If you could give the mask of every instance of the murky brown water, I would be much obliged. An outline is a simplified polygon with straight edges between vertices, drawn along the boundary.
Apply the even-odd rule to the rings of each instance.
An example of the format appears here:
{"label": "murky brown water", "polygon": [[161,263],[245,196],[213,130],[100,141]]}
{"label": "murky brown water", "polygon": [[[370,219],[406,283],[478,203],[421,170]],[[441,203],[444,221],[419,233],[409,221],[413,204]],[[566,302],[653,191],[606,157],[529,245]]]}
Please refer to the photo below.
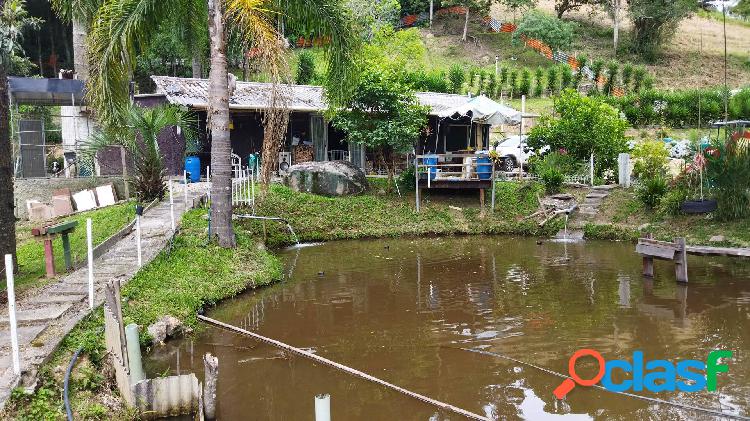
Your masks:
{"label": "murky brown water", "polygon": [[[566,373],[568,358],[579,348],[595,348],[607,359],[632,359],[633,350],[643,350],[646,359],[704,360],[711,349],[733,349],[729,373],[719,375],[718,392],[640,392],[644,395],[750,416],[750,263],[737,260],[699,257],[689,258],[689,287],[675,284],[673,265],[657,261],[655,281],[644,280],[640,275],[641,261],[631,244],[597,242],[536,244],[534,239],[498,237],[336,242],[282,252],[289,279],[283,283],[226,301],[208,315],[314,352],[409,389],[495,419],[711,419],[707,415],[643,401],[590,388],[576,387],[562,405],[551,394],[561,379],[528,366],[455,348],[479,348]],[[285,355],[273,347],[209,327],[195,338],[176,341],[151,353],[147,360],[148,375],[194,371],[202,378],[201,354],[211,351],[220,360],[219,415],[222,420],[313,420],[315,394],[330,392],[333,420],[397,420],[460,419],[398,393],[304,359]]]}

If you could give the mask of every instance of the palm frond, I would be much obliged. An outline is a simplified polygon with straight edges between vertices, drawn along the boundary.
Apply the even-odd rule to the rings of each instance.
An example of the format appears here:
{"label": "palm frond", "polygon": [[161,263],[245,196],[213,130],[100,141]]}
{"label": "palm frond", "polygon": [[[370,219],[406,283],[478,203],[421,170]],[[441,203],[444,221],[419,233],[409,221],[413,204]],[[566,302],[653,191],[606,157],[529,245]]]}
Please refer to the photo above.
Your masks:
{"label": "palm frond", "polygon": [[276,15],[272,10],[267,8],[264,0],[226,0],[227,16],[232,22],[234,28],[241,38],[247,48],[257,47],[260,55],[259,60],[270,74],[273,81],[280,81],[286,70],[285,53],[283,39],[276,27],[274,19]]}
{"label": "palm frond", "polygon": [[339,106],[344,104],[351,94],[357,82],[359,72],[356,59],[361,42],[361,37],[354,32],[351,14],[344,4],[342,0],[277,0],[276,6],[283,16],[288,27],[306,30],[312,35],[330,37],[330,41],[325,46],[326,64],[326,95],[329,103],[333,106]]}
{"label": "palm frond", "polygon": [[69,23],[74,19],[89,23],[94,16],[101,5],[103,1],[101,0],[50,0],[51,6],[56,15],[62,20]]}
{"label": "palm frond", "polygon": [[173,3],[162,0],[107,0],[101,7],[94,19],[88,43],[91,67],[87,94],[89,102],[94,108],[101,123],[109,127],[115,127],[122,123],[125,110],[128,100],[128,87],[129,79],[138,49],[144,47],[151,38],[158,30],[160,22],[164,21],[172,9]]}

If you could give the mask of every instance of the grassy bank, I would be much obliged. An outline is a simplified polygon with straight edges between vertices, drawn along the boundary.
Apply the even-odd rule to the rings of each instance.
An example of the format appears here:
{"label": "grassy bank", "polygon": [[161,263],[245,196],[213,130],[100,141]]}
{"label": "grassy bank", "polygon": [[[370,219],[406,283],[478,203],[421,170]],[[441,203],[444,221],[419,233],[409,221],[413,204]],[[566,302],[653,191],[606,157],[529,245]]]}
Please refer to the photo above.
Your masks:
{"label": "grassy bank", "polygon": [[[489,212],[490,199],[488,191],[486,201],[487,211],[483,214],[479,208],[479,198],[475,191],[465,195],[454,193],[447,195],[431,192],[423,196],[421,213],[415,212],[414,192],[403,192],[403,198],[395,194],[384,194],[384,179],[373,182],[373,193],[360,196],[333,198],[295,192],[285,186],[275,185],[271,187],[265,200],[259,203],[256,211],[257,215],[278,216],[289,221],[300,240],[306,242],[346,239],[410,236],[481,234],[505,234],[546,235],[553,234],[561,228],[560,221],[556,221],[543,228],[539,227],[535,221],[522,221],[522,217],[531,213],[537,208],[536,193],[542,191],[541,185],[498,182],[496,194],[497,205],[495,214]],[[272,247],[293,243],[293,237],[282,224],[252,220],[241,220],[237,226],[254,236],[263,237],[265,228],[266,243]]]}
{"label": "grassy bank", "polygon": [[[181,320],[188,329],[196,328],[196,312],[203,307],[232,296],[250,287],[266,285],[280,278],[281,268],[279,261],[262,247],[248,234],[238,230],[237,235],[238,247],[232,251],[213,245],[207,245],[205,209],[189,211],[183,218],[181,229],[171,250],[165,250],[123,287],[123,316],[127,323],[137,323],[143,330],[163,315],[171,315]],[[52,359],[39,370],[39,389],[31,396],[17,390],[0,418],[26,420],[64,419],[62,392],[64,370],[75,349],[84,348],[84,356],[75,368],[72,378],[72,401],[75,419],[134,419],[137,415],[125,409],[116,393],[109,366],[105,363],[102,309],[98,309],[78,324],[64,340]],[[142,333],[143,342],[149,339]]]}
{"label": "grassy bank", "polygon": [[[74,261],[83,261],[86,257],[86,218],[92,218],[92,228],[93,242],[95,246],[101,243],[127,225],[135,217],[134,202],[124,202],[112,206],[81,213],[68,217],[58,219],[50,223],[59,223],[71,221],[79,222],[77,228],[69,235],[72,257]],[[16,225],[18,266],[19,273],[16,278],[16,287],[18,291],[41,285],[47,282],[45,275],[45,266],[43,242],[38,238],[32,236],[31,229],[43,223],[25,221]],[[57,273],[63,273],[65,266],[63,255],[62,240],[59,236],[53,240],[53,249],[55,253],[55,265]],[[4,283],[0,287],[0,291],[6,288]]]}

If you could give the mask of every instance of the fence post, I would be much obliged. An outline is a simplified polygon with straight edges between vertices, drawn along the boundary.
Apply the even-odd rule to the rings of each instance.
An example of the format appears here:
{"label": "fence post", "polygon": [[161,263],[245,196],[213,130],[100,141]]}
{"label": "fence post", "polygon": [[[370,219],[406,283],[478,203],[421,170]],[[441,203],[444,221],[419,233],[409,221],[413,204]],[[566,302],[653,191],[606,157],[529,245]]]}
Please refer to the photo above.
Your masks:
{"label": "fence post", "polygon": [[686,241],[684,237],[680,237],[675,239],[674,241],[678,248],[675,255],[675,270],[677,282],[688,283],[687,262]]}
{"label": "fence post", "polygon": [[627,153],[622,153],[618,155],[618,182],[622,187],[626,188],[630,188],[630,178],[631,174],[630,167],[630,155]]}
{"label": "fence post", "polygon": [[[416,212],[419,213],[420,209],[420,198],[419,179],[419,175],[418,168],[419,170],[418,159],[418,155],[415,154],[415,186],[416,208]],[[428,180],[429,178],[429,172],[428,174]]]}
{"label": "fence post", "polygon": [[491,209],[494,214],[495,206],[495,195],[496,173],[494,165],[494,161],[492,164],[492,174],[491,181],[492,179],[491,202]]}
{"label": "fence post", "polygon": [[211,165],[207,166],[207,173],[206,181],[208,186],[207,189],[207,197],[210,202],[211,197],[211,193],[210,174],[210,166]]}
{"label": "fence post", "polygon": [[11,254],[5,254],[5,262],[7,289],[9,320],[11,341],[13,374],[19,377],[21,373],[20,369],[19,350],[16,321],[15,301],[14,282],[14,276],[13,271],[14,269],[13,258]]}
{"label": "fence post", "polygon": [[594,186],[594,155],[592,151],[590,158],[590,170],[589,174],[590,176],[590,180],[591,186]]}
{"label": "fence post", "polygon": [[[643,276],[650,278],[653,278],[654,274],[654,261],[653,257],[644,255],[643,258]],[[653,239],[653,233],[647,233],[644,238],[649,239]]]}
{"label": "fence post", "polygon": [[94,309],[94,285],[93,262],[93,251],[92,228],[92,219],[88,217],[86,222],[87,246],[88,274],[89,309]]}
{"label": "fence post", "polygon": [[142,258],[141,237],[141,228],[140,219],[143,212],[143,207],[140,205],[136,205],[136,242],[137,254],[138,268],[142,267]]}
{"label": "fence post", "polygon": [[320,394],[315,396],[315,421],[331,421],[330,408],[330,394]]}
{"label": "fence post", "polygon": [[184,196],[184,202],[185,210],[189,209],[188,208],[188,188],[187,173],[185,169],[183,172]]}
{"label": "fence post", "polygon": [[171,227],[172,233],[175,233],[176,228],[174,212],[174,206],[173,189],[171,177],[168,182],[169,192],[170,207]]}

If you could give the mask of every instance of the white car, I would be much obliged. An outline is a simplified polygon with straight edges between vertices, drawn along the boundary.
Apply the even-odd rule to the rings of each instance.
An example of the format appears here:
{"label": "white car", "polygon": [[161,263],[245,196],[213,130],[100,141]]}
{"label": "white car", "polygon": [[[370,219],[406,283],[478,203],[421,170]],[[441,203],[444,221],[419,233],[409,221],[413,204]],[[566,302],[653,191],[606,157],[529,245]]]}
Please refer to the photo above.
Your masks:
{"label": "white car", "polygon": [[[501,140],[495,150],[503,159],[502,169],[507,172],[513,171],[519,165],[527,166],[529,158],[535,155],[534,151],[528,150],[527,141],[527,136],[514,135]],[[542,150],[543,153],[550,149],[549,146],[545,146]]]}

